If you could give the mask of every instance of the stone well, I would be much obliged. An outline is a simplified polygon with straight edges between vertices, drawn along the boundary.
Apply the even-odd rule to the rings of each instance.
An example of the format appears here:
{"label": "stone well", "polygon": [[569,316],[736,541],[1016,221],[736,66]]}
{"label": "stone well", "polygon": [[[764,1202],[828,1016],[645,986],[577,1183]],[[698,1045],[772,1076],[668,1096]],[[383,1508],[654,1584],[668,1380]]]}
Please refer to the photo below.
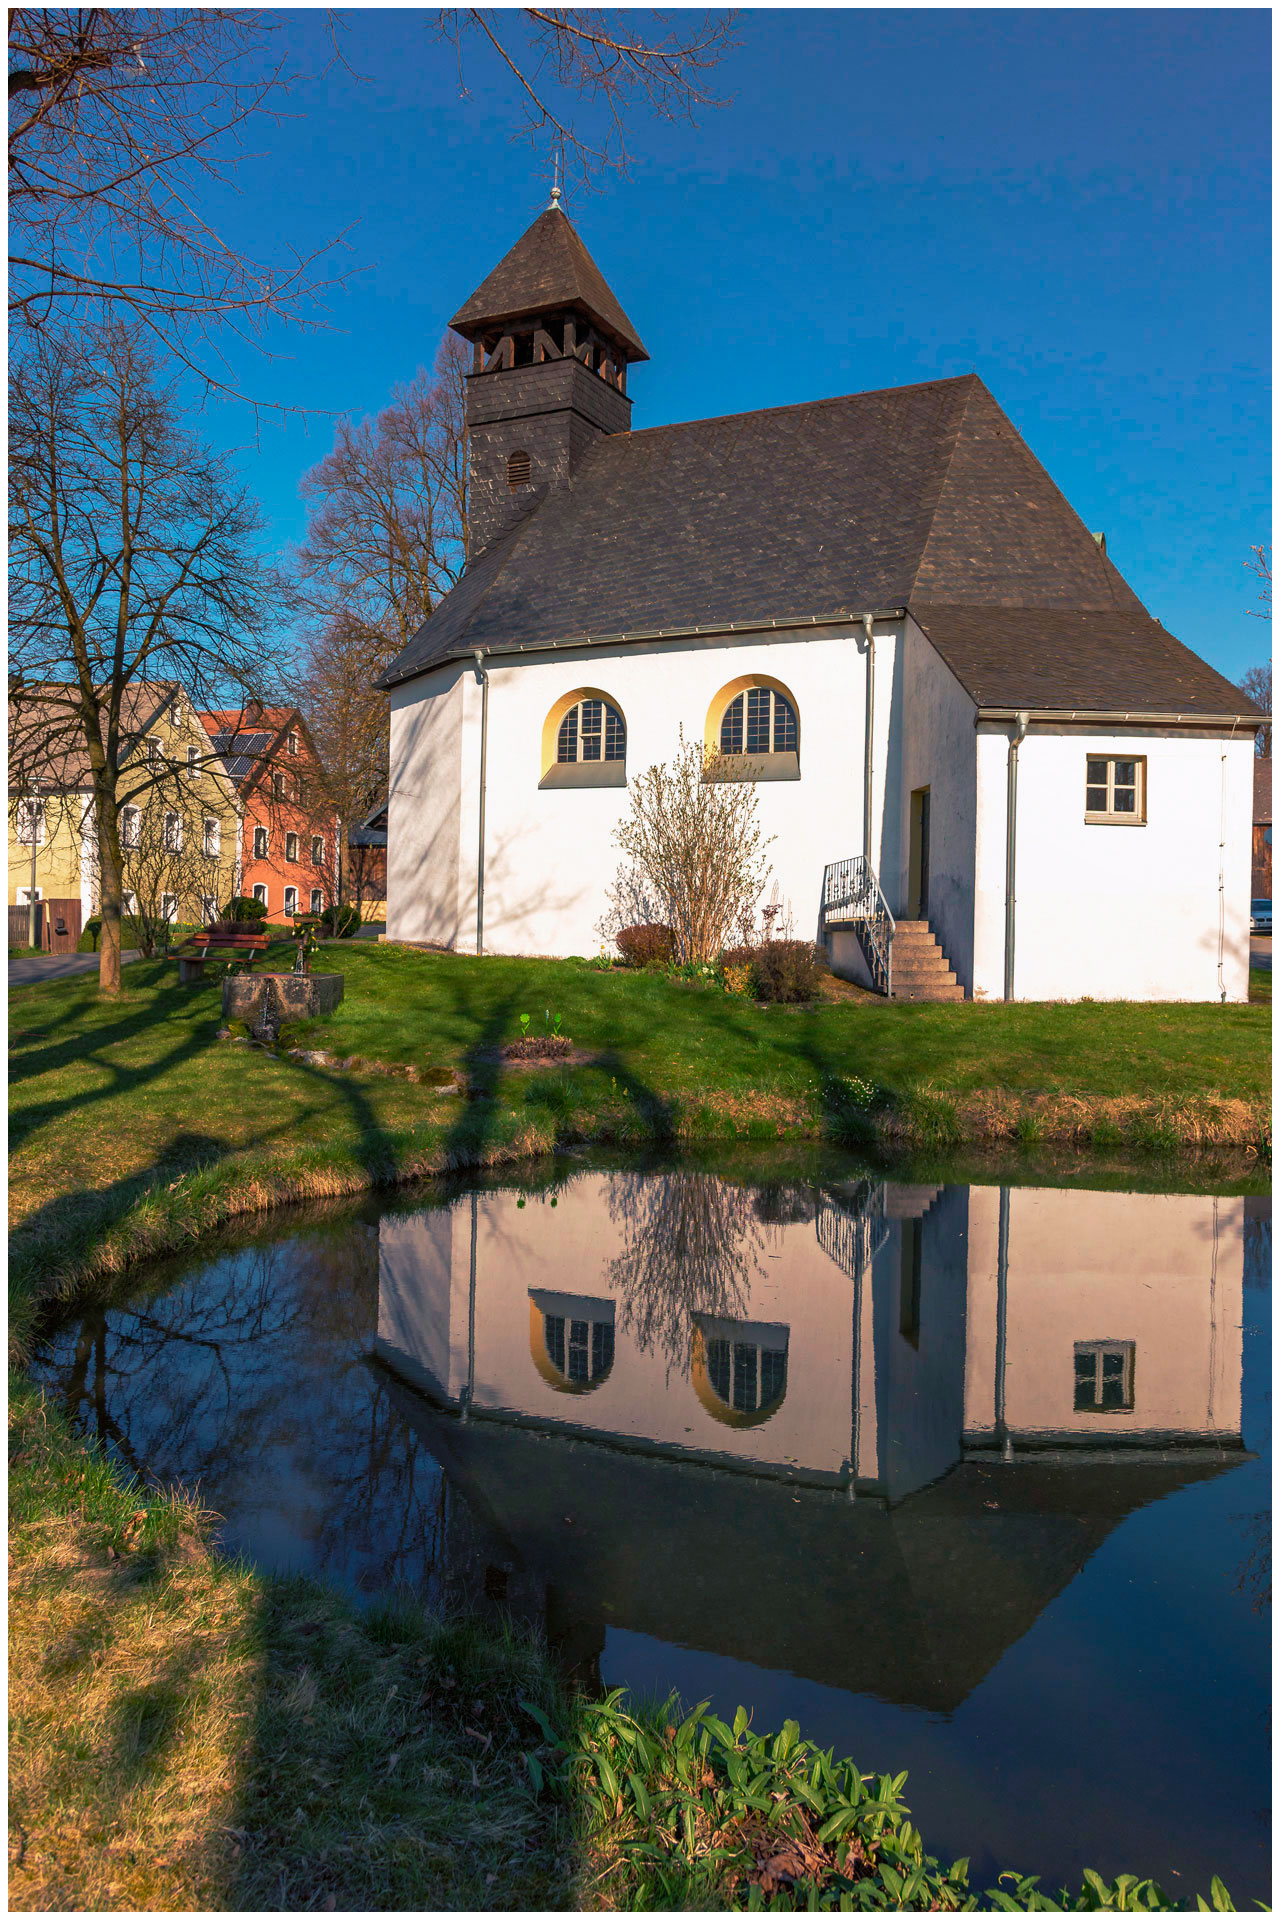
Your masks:
{"label": "stone well", "polygon": [[291,971],[284,973],[244,973],[224,978],[222,1003],[224,1020],[238,1019],[256,1031],[265,1024],[276,1030],[285,1022],[331,1014],[344,998],[344,975],[323,973],[299,974]]}

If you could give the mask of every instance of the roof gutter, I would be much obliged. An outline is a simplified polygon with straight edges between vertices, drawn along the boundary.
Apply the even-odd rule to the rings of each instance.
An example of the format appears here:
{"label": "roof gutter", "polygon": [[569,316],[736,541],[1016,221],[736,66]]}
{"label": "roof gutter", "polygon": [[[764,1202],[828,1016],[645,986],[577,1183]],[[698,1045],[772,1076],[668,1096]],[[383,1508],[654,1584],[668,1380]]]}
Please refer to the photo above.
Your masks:
{"label": "roof gutter", "polygon": [[[893,620],[905,617],[905,607],[871,610],[842,610],[825,615],[769,618],[566,636],[547,641],[486,644],[483,650],[486,657],[582,649],[636,642],[815,629],[836,626],[864,626],[867,620]],[[475,656],[476,648],[462,640],[457,645],[426,665],[411,668],[402,673],[382,675],[374,685],[386,690],[457,660]]]}
{"label": "roof gutter", "polygon": [[1231,713],[1215,713],[1106,709],[1030,709],[1007,706],[987,707],[978,705],[974,725],[991,722],[1006,725],[1017,722],[1025,715],[1030,723],[1076,724],[1081,725],[1106,724],[1158,725],[1196,727],[1259,727],[1268,723],[1268,716]]}

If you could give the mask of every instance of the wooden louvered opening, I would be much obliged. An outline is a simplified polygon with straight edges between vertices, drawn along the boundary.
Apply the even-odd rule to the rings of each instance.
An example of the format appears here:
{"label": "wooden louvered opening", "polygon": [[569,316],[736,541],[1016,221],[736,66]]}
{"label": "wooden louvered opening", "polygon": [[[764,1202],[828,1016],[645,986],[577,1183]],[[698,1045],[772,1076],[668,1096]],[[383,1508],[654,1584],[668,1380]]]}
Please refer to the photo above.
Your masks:
{"label": "wooden louvered opening", "polygon": [[515,488],[531,483],[531,457],[527,451],[515,451],[509,455],[507,463],[507,481],[510,488]]}

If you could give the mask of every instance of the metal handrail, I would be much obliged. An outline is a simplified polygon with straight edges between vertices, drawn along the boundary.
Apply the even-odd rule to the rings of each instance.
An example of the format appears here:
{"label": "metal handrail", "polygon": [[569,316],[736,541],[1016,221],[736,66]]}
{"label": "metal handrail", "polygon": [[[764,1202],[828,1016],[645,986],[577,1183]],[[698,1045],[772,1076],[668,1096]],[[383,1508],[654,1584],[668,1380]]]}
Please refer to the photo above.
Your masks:
{"label": "metal handrail", "polygon": [[880,886],[877,874],[864,854],[828,864],[824,873],[821,930],[825,942],[828,926],[838,917],[841,922],[852,922],[876,989],[889,997],[892,984],[892,948],[896,925]]}

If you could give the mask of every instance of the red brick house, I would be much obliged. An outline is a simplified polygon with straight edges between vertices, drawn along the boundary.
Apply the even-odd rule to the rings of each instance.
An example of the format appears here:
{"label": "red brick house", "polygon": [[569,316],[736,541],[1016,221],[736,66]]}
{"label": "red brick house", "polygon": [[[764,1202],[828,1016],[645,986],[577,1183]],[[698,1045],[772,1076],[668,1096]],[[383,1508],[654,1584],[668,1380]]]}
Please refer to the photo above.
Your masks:
{"label": "red brick house", "polygon": [[340,850],[338,817],[324,797],[318,776],[321,765],[301,714],[296,707],[265,707],[252,701],[242,710],[206,711],[200,717],[239,794],[243,808],[240,893],[265,903],[269,919],[277,923],[327,908],[336,896]]}

